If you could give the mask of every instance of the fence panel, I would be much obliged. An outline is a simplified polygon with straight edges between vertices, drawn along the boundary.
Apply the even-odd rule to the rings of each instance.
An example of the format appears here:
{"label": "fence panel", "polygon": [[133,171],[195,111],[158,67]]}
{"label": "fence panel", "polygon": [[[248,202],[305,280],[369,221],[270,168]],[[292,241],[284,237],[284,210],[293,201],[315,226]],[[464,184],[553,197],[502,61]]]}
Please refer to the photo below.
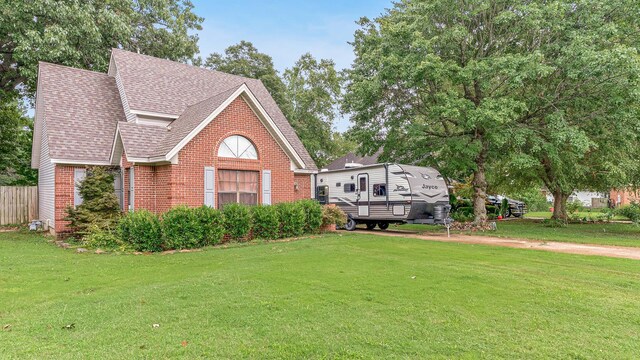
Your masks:
{"label": "fence panel", "polygon": [[0,225],[18,224],[22,224],[38,218],[38,191],[37,186],[0,186]]}

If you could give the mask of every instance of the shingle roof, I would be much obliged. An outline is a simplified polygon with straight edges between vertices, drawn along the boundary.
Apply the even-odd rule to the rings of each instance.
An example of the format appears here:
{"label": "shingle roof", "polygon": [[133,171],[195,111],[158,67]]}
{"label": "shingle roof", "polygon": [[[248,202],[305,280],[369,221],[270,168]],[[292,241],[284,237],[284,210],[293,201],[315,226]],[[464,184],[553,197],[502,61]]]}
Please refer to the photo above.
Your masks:
{"label": "shingle roof", "polygon": [[378,159],[382,152],[382,149],[377,151],[377,152],[370,156],[360,156],[355,154],[351,152],[344,156],[335,160],[326,166],[324,167],[329,170],[334,170],[343,169],[347,163],[355,163],[363,165],[372,165],[378,163]]}
{"label": "shingle roof", "polygon": [[156,150],[156,155],[165,155],[170,151],[204,120],[208,116],[212,113],[230,97],[240,86],[234,86],[234,87],[201,101],[186,108],[184,112],[175,120],[170,124],[170,128],[161,144]]}
{"label": "shingle roof", "polygon": [[128,122],[120,122],[119,125],[120,134],[127,156],[135,158],[147,158],[157,156],[157,149],[161,144],[168,132],[167,128],[161,126],[147,125]]}
{"label": "shingle roof", "polygon": [[41,62],[39,62],[39,86],[47,129],[50,158],[55,159],[94,162],[109,162],[117,123],[125,119],[123,109],[114,79],[105,74]]}
{"label": "shingle roof", "polygon": [[314,162],[291,126],[261,81],[210,70],[162,59],[117,49],[112,49],[112,56],[123,86],[130,108],[135,110],[152,112],[177,116],[182,114],[191,106],[245,83],[301,158],[308,169],[317,169]]}

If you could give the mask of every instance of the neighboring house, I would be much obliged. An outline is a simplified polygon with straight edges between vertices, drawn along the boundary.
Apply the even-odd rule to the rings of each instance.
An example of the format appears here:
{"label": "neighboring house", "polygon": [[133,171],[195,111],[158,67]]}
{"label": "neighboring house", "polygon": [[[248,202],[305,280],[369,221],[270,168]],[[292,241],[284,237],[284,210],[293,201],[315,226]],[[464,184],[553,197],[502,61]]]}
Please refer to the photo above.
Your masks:
{"label": "neighboring house", "polygon": [[[580,202],[583,206],[591,208],[600,208],[607,207],[607,203],[608,199],[606,193],[593,192],[587,191],[575,191],[568,197],[567,202]],[[547,200],[549,203],[553,203],[554,199],[553,194],[545,190],[543,190]]]}
{"label": "neighboring house", "polygon": [[359,156],[351,152],[344,156],[335,160],[323,168],[330,170],[334,170],[343,169],[350,166],[356,166],[361,165],[363,166],[376,164],[378,163],[378,159],[382,152],[382,149],[377,151],[377,152],[370,156]]}
{"label": "neighboring house", "polygon": [[123,210],[147,209],[158,214],[178,205],[220,207],[227,203],[268,204],[312,197],[311,174],[317,172],[316,166],[278,106],[260,81],[134,53],[113,49],[107,74],[40,62],[36,100],[34,140],[32,151],[32,167],[39,170],[39,195],[40,217],[54,232],[68,231],[65,208],[82,203],[75,184],[84,177],[86,167],[92,165],[112,166],[118,173],[114,186]]}
{"label": "neighboring house", "polygon": [[640,190],[627,189],[619,190],[613,189],[610,193],[610,198],[613,202],[613,205],[618,206],[626,206],[632,203],[636,203],[640,202]]}

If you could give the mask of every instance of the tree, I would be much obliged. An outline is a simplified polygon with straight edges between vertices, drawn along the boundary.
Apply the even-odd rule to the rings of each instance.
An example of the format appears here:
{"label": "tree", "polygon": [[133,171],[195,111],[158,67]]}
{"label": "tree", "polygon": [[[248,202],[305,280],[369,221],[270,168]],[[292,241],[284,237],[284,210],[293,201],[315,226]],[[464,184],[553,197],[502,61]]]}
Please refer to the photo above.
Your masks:
{"label": "tree", "polygon": [[285,70],[283,77],[286,88],[286,99],[290,106],[291,111],[289,117],[289,121],[314,160],[319,167],[326,165],[340,150],[339,143],[333,141],[334,134],[333,127],[338,111],[337,107],[341,93],[341,87],[342,79],[340,75],[335,69],[334,61],[323,59],[317,61],[310,53],[303,54],[292,68]]}
{"label": "tree", "polygon": [[0,0],[0,14],[5,21],[0,22],[0,90],[9,92],[21,89],[32,95],[35,91],[38,60],[98,71],[107,71],[111,48],[121,48],[146,54],[179,61],[188,61],[198,51],[196,35],[188,34],[193,30],[200,30],[203,19],[194,14],[192,2],[185,0],[90,0],[86,1],[68,0],[55,1],[47,0],[21,1]]}
{"label": "tree", "polygon": [[31,147],[33,128],[33,121],[25,115],[24,107],[20,105],[17,94],[13,93],[2,93],[0,90],[0,185],[37,185],[37,171],[31,169]]}
{"label": "tree", "polygon": [[[343,108],[352,114],[357,135],[370,154],[384,143],[384,157],[438,166],[447,176],[460,178],[472,173],[474,213],[476,224],[486,221],[487,170],[512,151],[517,154],[524,152],[533,133],[557,136],[558,141],[547,141],[545,147],[559,154],[566,154],[562,147],[573,132],[563,130],[562,125],[569,117],[573,123],[590,116],[602,120],[602,112],[591,113],[595,107],[585,104],[591,101],[603,102],[608,90],[614,89],[615,101],[628,105],[629,94],[637,89],[634,84],[625,92],[622,88],[624,77],[634,79],[637,58],[630,57],[636,50],[620,43],[617,38],[631,36],[637,25],[632,15],[637,7],[629,0],[616,0],[605,4],[579,1],[517,2],[502,0],[460,2],[453,0],[418,1],[404,0],[375,21],[362,18],[353,43],[356,56],[353,67],[348,73],[349,81]],[[558,163],[555,170],[570,174],[573,170]],[[538,157],[531,155],[518,160],[531,162]],[[623,58],[630,62],[619,69],[606,67],[622,65]],[[545,154],[539,143],[535,147],[539,154]],[[623,135],[609,127],[610,134]],[[628,13],[623,21],[618,14]],[[577,140],[572,145],[579,147],[581,141]],[[576,164],[567,160],[563,164]]]}
{"label": "tree", "polygon": [[259,52],[251,42],[244,41],[226,48],[224,54],[214,53],[209,55],[204,62],[204,67],[215,70],[227,73],[261,80],[287,118],[290,113],[290,108],[289,104],[285,98],[285,87],[274,66],[272,59],[269,55]]}
{"label": "tree", "polygon": [[83,200],[82,204],[75,207],[69,207],[66,209],[67,215],[64,220],[70,221],[70,225],[79,235],[86,235],[93,229],[97,229],[109,231],[114,229],[121,214],[119,202],[114,190],[114,174],[110,172],[107,168],[95,166],[87,169],[86,176],[84,180],[78,185],[78,190]]}

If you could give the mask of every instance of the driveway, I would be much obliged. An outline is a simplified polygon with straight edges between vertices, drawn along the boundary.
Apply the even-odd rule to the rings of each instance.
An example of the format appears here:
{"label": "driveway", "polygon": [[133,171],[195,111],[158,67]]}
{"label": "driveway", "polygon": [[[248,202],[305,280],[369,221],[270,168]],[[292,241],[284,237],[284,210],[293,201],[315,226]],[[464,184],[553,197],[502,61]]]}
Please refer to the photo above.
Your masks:
{"label": "driveway", "polygon": [[373,234],[382,236],[412,238],[432,241],[449,242],[495,246],[535,250],[584,255],[593,255],[640,260],[640,248],[630,247],[600,245],[582,244],[562,242],[528,240],[520,239],[501,238],[486,236],[480,236],[453,234],[449,237],[444,235],[432,234],[420,234],[398,231],[373,231],[357,230],[353,232],[364,234]]}

